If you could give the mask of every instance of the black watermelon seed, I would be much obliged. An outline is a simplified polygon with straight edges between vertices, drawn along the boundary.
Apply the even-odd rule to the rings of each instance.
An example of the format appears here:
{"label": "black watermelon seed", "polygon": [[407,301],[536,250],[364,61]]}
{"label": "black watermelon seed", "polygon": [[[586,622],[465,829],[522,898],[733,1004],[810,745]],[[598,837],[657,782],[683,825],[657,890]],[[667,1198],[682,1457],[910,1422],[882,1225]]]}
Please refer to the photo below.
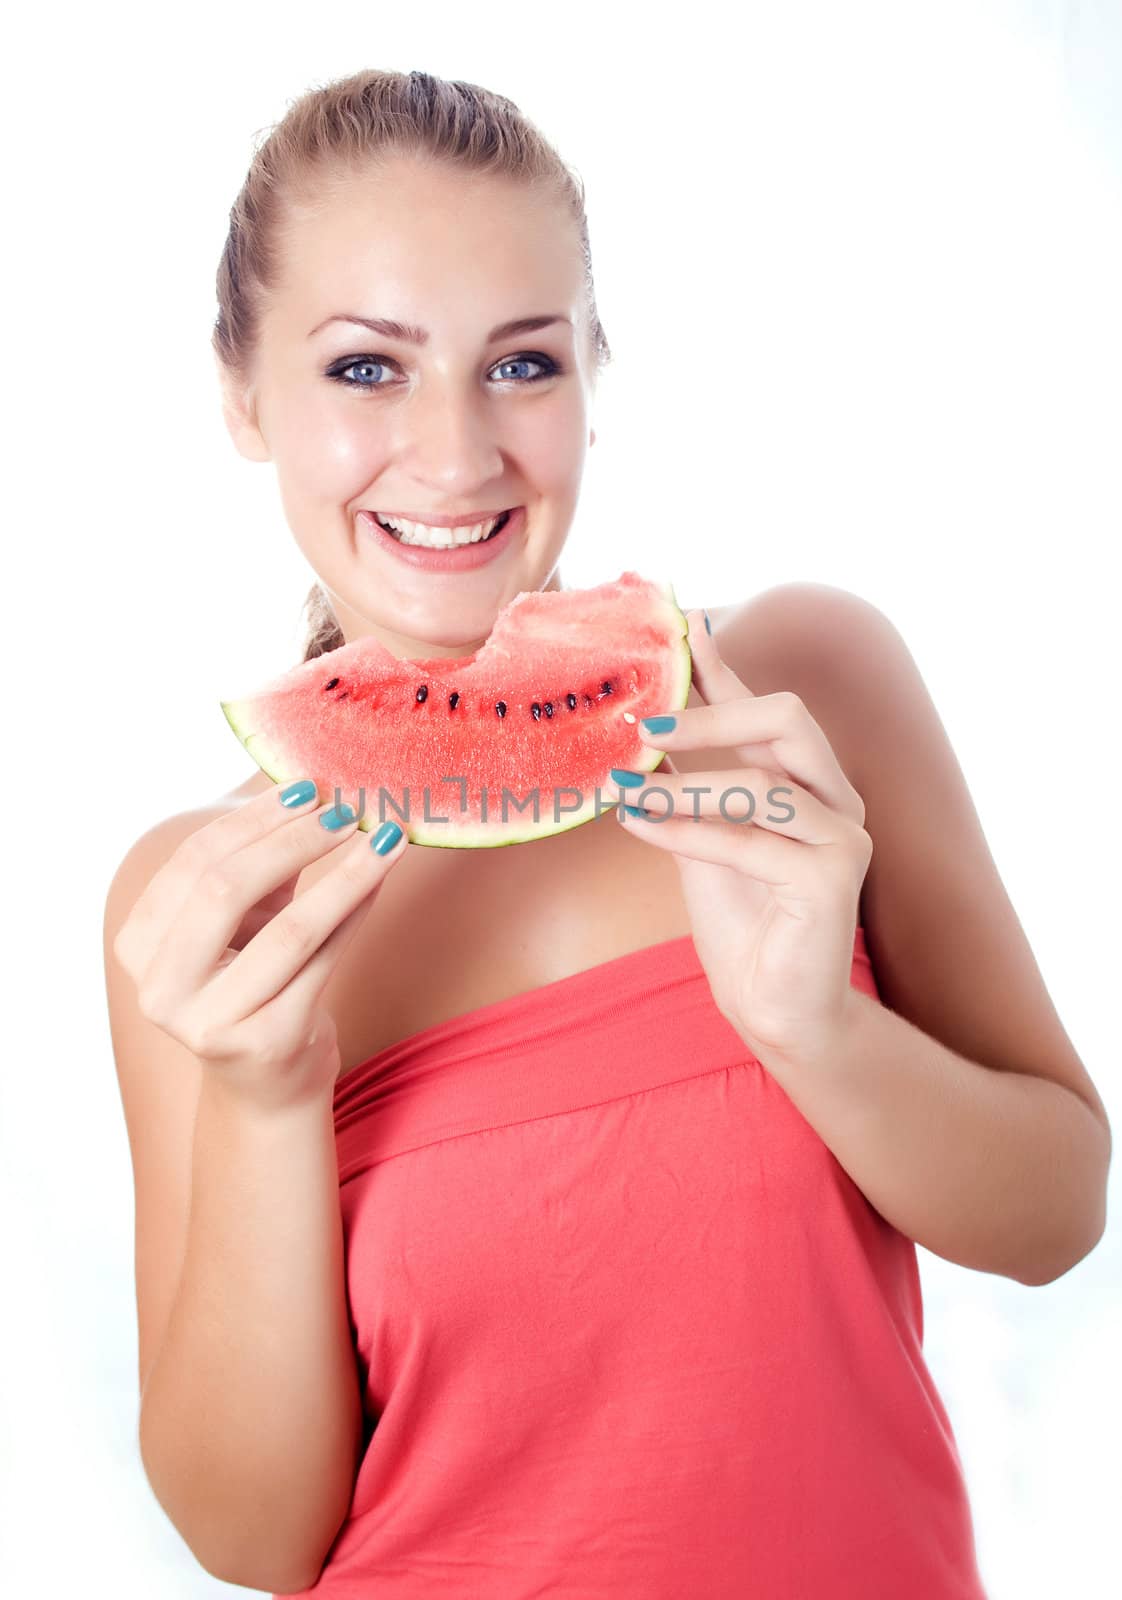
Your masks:
{"label": "black watermelon seed", "polygon": [[505,702],[500,701],[496,703],[495,709],[500,719],[505,717],[507,707]]}
{"label": "black watermelon seed", "polygon": [[423,703],[427,698],[428,691],[427,686],[423,685],[418,688],[416,695],[416,701],[419,703]]}
{"label": "black watermelon seed", "polygon": [[451,709],[455,709],[458,703],[460,697],[458,692],[453,692],[450,697],[449,704]]}
{"label": "black watermelon seed", "polygon": [[566,695],[567,704],[570,710],[575,709],[577,702],[576,696],[571,692]]}
{"label": "black watermelon seed", "polygon": [[531,707],[532,715],[535,721],[540,720],[542,709],[540,703],[533,703]]}
{"label": "black watermelon seed", "polygon": [[552,718],[554,713],[554,708],[552,702],[546,702],[544,705],[544,710],[547,718]]}
{"label": "black watermelon seed", "polygon": [[328,681],[325,686],[325,690],[330,690],[336,687],[340,681],[339,677],[334,677]]}
{"label": "black watermelon seed", "polygon": [[606,695],[612,693],[612,685],[610,681],[606,680],[601,684],[601,694]]}
{"label": "black watermelon seed", "polygon": [[339,702],[349,696],[349,691],[344,691],[343,693],[336,696],[336,701]]}

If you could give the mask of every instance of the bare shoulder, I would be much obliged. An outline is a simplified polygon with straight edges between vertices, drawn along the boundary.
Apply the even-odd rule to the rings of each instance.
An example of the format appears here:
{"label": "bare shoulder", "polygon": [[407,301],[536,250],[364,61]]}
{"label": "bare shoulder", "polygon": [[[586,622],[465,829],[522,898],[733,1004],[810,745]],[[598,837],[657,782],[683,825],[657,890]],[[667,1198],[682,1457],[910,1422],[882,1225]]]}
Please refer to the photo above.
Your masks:
{"label": "bare shoulder", "polygon": [[892,626],[887,617],[874,604],[854,592],[826,584],[805,581],[780,584],[734,604],[709,612],[715,628],[731,650],[752,649],[761,657],[766,654],[790,667],[801,666],[827,668],[836,665],[838,650],[850,651],[862,629]]}
{"label": "bare shoulder", "polygon": [[865,768],[862,699],[857,687],[863,679],[861,664],[869,659],[871,641],[896,629],[876,606],[855,593],[830,585],[806,581],[780,584],[733,605],[709,609],[715,636],[723,657],[756,695],[788,691],[798,694],[826,734],[848,778],[860,792],[859,776]]}
{"label": "bare shoulder", "polygon": [[209,802],[160,819],[138,836],[118,862],[107,890],[104,919],[104,932],[108,945],[151,878],[187,838],[210,822],[236,809],[272,783],[265,774],[258,772],[238,786]]}

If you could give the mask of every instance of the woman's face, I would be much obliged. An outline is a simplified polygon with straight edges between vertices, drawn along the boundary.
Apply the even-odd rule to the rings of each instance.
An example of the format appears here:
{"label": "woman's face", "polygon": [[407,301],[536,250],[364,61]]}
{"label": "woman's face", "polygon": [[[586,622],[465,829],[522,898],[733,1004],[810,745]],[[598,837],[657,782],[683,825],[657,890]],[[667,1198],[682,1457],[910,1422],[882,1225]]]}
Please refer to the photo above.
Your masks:
{"label": "woman's face", "polygon": [[[398,157],[380,171],[355,179],[320,207],[297,214],[286,237],[284,279],[265,313],[253,382],[247,395],[225,392],[224,415],[237,447],[247,458],[275,463],[285,514],[300,548],[328,591],[347,641],[373,633],[398,655],[468,654],[484,642],[499,611],[520,591],[561,587],[557,565],[580,495],[595,382],[577,228],[559,200],[540,197],[514,182],[452,172]],[[399,545],[376,535],[365,512],[397,513],[422,523],[430,516],[482,518],[509,508],[522,508],[487,561],[439,572],[407,561]],[[391,320],[427,331],[424,344],[333,317]],[[500,323],[540,316],[558,316],[549,327],[490,337]]]}

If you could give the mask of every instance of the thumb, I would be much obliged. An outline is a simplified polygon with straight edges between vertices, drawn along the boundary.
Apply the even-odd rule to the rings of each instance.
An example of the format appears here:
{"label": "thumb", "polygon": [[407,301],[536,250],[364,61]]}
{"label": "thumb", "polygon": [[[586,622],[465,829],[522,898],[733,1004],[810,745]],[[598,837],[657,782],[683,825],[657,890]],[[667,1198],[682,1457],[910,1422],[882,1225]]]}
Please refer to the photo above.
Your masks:
{"label": "thumb", "polygon": [[703,610],[694,609],[687,613],[688,637],[692,660],[692,683],[705,703],[712,705],[739,698],[753,693],[721,655],[714,636],[706,629]]}

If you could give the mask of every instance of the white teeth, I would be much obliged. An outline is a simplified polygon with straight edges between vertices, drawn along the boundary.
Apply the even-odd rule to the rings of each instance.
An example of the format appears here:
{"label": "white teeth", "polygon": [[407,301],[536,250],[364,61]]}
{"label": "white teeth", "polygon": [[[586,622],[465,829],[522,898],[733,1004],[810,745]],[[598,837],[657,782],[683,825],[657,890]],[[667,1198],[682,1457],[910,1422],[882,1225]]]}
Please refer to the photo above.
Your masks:
{"label": "white teeth", "polygon": [[375,513],[379,524],[400,534],[401,542],[435,548],[445,548],[479,542],[488,536],[495,528],[503,515],[472,526],[465,525],[455,528],[433,528],[426,525],[397,518],[391,518]]}

